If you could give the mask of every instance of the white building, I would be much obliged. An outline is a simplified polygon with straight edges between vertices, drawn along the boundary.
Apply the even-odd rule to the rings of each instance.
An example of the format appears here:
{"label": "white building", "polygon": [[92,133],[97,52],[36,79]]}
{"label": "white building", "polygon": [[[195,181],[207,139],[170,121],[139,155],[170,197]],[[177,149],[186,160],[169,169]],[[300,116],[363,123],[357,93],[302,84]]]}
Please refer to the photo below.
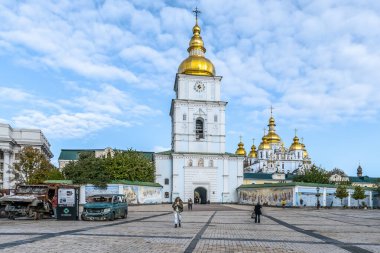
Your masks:
{"label": "white building", "polygon": [[[293,139],[293,143],[287,149],[284,144],[284,143],[276,132],[275,126],[276,126],[274,117],[271,115],[268,126],[268,134],[264,133],[262,140],[257,150],[255,145],[253,144],[250,152],[246,158],[245,163],[245,172],[260,173],[267,173],[271,174],[276,173],[291,173],[295,174],[302,173],[306,170],[311,168],[311,160],[304,144],[300,142],[300,141],[296,134]],[[246,152],[244,148],[244,144],[240,142],[235,153],[237,154],[246,156]]]}
{"label": "white building", "polygon": [[225,111],[227,102],[221,101],[220,93],[222,76],[216,76],[214,66],[204,55],[206,51],[200,33],[200,28],[197,23],[193,28],[193,36],[190,41],[188,51],[190,56],[183,61],[179,67],[174,86],[176,97],[172,100],[170,113],[172,124],[172,150],[155,154],[156,182],[163,185],[164,198],[162,202],[171,202],[178,196],[185,201],[189,198],[194,199],[196,195],[200,197],[202,203],[211,202],[237,202],[237,189],[243,182],[243,165],[244,157],[225,152]]}
{"label": "white building", "polygon": [[50,150],[50,144],[44,135],[41,130],[35,129],[14,129],[9,125],[0,123],[0,189],[14,189],[15,182],[11,180],[13,163],[18,161],[19,153],[23,147],[27,146],[31,146],[40,150],[46,157],[48,160],[54,156]]}

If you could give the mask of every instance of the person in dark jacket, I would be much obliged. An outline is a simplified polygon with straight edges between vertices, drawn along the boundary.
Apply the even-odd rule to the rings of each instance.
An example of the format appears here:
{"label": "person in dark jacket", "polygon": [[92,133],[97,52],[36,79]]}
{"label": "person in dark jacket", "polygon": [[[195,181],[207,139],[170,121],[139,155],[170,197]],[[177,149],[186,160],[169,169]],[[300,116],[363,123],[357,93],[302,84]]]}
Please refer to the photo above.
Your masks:
{"label": "person in dark jacket", "polygon": [[262,214],[261,209],[262,207],[259,202],[255,205],[254,209],[255,217],[255,223],[260,223],[260,215]]}
{"label": "person in dark jacket", "polygon": [[177,228],[177,224],[180,228],[181,226],[181,221],[182,219],[181,214],[183,211],[183,202],[180,197],[177,197],[172,205],[172,207],[174,211],[174,218],[175,228]]}

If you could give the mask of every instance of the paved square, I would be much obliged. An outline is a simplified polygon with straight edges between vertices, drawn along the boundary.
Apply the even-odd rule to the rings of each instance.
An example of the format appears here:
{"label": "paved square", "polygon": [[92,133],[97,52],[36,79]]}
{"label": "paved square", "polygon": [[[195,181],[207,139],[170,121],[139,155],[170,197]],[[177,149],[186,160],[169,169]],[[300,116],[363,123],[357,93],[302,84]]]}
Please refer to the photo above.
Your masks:
{"label": "paved square", "polygon": [[250,217],[252,207],[237,205],[193,205],[193,211],[183,211],[183,228],[174,228],[173,221],[173,216],[170,205],[151,205],[149,206],[130,206],[128,218],[110,222],[58,221],[51,219],[37,221],[21,218],[14,220],[0,219],[0,252],[68,252],[72,253],[81,252],[182,252],[314,252],[327,253],[342,252],[380,252],[380,210],[302,209],[292,209],[264,208],[261,224],[255,224]]}

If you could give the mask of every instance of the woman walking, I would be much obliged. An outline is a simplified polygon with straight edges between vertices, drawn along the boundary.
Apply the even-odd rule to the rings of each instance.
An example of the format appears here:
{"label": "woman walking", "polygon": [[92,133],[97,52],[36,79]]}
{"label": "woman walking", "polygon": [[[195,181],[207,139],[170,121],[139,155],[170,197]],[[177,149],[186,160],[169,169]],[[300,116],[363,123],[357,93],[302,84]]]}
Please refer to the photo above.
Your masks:
{"label": "woman walking", "polygon": [[183,203],[180,197],[177,197],[172,205],[172,207],[174,211],[174,220],[175,226],[173,227],[177,228],[177,224],[180,228],[181,226],[181,222],[182,218],[181,216],[181,212],[183,212]]}

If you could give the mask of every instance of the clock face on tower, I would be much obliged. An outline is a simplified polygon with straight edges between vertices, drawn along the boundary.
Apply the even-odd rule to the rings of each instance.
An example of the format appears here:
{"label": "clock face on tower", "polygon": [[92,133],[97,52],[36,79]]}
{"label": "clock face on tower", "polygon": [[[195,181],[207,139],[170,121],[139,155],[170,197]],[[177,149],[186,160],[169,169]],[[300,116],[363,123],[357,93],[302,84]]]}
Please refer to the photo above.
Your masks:
{"label": "clock face on tower", "polygon": [[194,86],[194,90],[198,92],[200,92],[204,91],[205,87],[204,83],[200,81],[197,81]]}

